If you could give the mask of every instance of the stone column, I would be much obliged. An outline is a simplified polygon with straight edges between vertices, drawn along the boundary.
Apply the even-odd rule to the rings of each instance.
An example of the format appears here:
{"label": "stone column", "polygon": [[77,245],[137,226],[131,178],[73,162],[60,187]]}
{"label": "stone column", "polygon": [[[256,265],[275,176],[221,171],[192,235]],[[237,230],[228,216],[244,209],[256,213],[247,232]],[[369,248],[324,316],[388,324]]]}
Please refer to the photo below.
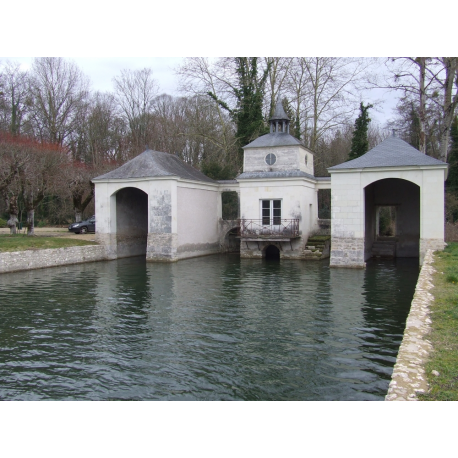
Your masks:
{"label": "stone column", "polygon": [[172,262],[177,260],[178,235],[177,232],[177,206],[176,181],[164,181],[162,184],[156,183],[150,189],[148,205],[149,215],[149,230],[147,238],[147,244],[146,257],[147,261],[151,261]]}

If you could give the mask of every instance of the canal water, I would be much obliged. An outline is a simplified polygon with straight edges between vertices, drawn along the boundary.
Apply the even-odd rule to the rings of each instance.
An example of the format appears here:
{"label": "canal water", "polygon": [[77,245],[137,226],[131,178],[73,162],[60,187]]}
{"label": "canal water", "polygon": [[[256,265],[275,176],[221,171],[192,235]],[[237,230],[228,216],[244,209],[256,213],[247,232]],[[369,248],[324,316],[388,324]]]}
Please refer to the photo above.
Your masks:
{"label": "canal water", "polygon": [[328,262],[268,261],[240,259],[237,255],[214,255],[167,264],[147,263],[144,258],[132,258],[0,275],[0,400],[383,400],[387,390],[419,272],[417,258],[369,262],[366,269],[330,269]]}

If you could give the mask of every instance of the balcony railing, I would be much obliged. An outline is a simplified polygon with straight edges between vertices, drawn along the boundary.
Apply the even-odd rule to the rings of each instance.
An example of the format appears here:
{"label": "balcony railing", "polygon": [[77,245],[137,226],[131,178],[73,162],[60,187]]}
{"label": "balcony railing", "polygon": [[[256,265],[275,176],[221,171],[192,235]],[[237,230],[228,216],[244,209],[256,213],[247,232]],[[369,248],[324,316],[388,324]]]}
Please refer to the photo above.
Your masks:
{"label": "balcony railing", "polygon": [[[276,217],[266,221],[266,218],[262,219],[239,219],[239,225],[240,229],[239,236],[245,239],[289,239],[299,237],[299,219],[281,219]],[[271,223],[269,224],[262,224],[264,223]]]}

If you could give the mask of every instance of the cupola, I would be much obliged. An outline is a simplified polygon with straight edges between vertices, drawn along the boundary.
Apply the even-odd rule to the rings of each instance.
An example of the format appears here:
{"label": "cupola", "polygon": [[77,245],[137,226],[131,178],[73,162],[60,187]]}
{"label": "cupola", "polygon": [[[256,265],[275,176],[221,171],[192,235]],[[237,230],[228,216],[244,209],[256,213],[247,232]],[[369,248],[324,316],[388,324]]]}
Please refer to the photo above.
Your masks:
{"label": "cupola", "polygon": [[275,110],[273,116],[269,119],[270,127],[270,133],[289,133],[289,127],[290,119],[286,113],[283,107],[280,96],[277,101]]}

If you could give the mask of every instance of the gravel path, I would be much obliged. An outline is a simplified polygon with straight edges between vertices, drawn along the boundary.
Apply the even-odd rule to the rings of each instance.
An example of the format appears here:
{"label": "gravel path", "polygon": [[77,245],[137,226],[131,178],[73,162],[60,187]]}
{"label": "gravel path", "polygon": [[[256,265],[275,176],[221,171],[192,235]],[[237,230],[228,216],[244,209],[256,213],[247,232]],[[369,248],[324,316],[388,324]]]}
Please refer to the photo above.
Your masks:
{"label": "gravel path", "polygon": [[[67,228],[50,227],[38,228],[36,226],[34,231],[36,236],[43,237],[60,237],[74,239],[78,239],[90,241],[95,241],[95,233],[80,234],[76,234],[69,232]],[[9,234],[10,232],[9,228],[0,228],[0,234]],[[26,230],[24,228],[21,232],[21,234],[26,234]]]}

